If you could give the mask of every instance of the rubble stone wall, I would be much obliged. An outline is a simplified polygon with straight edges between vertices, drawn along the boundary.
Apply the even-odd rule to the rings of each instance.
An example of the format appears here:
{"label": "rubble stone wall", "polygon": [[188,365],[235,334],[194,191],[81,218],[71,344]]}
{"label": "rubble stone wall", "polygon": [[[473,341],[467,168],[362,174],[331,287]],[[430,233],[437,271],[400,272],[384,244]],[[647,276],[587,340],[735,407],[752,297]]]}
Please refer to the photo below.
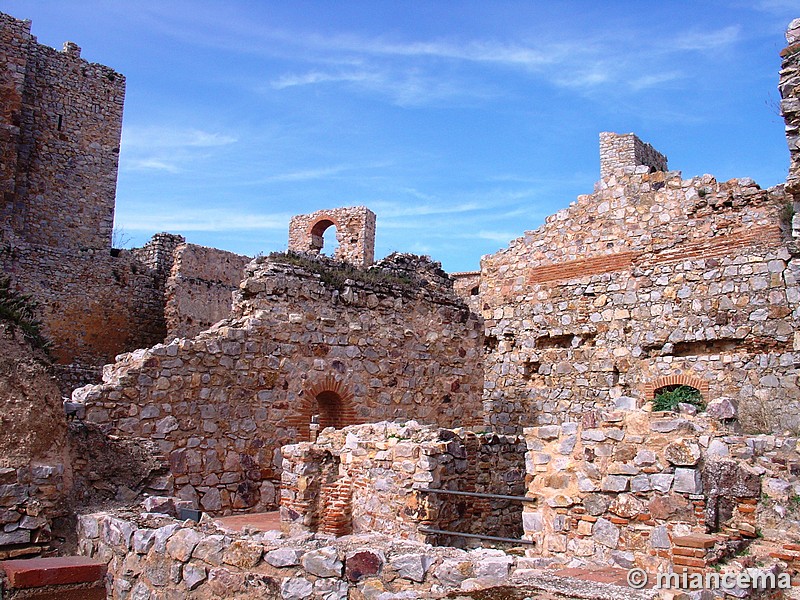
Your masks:
{"label": "rubble stone wall", "polygon": [[291,218],[289,229],[289,251],[317,255],[323,248],[323,234],[331,226],[335,226],[337,240],[339,245],[332,257],[336,260],[346,262],[359,267],[369,267],[374,261],[374,250],[376,217],[374,213],[365,207],[342,208],[322,210],[308,215],[298,215]]}
{"label": "rubble stone wall", "polygon": [[786,186],[786,190],[792,201],[794,214],[793,225],[794,237],[800,238],[800,19],[795,19],[788,27],[786,37],[788,44],[781,54],[782,58],[782,67],[780,73],[779,89],[781,97],[781,111],[786,124],[786,134],[790,155],[790,166]]}
{"label": "rubble stone wall", "polygon": [[[641,406],[663,385],[684,383],[702,390],[706,401],[724,396],[737,398],[751,428],[782,431],[799,429],[800,390],[798,386],[800,303],[800,265],[792,251],[789,228],[783,220],[785,200],[781,187],[763,191],[749,178],[720,183],[709,175],[683,180],[678,172],[653,172],[644,166],[620,169],[598,183],[594,194],[581,196],[567,208],[546,219],[544,225],[482,260],[481,299],[486,326],[485,399],[491,425],[500,431],[515,432],[524,423],[554,424],[575,419],[597,407],[610,406],[622,396]],[[759,423],[755,415],[767,415],[767,423]]]}
{"label": "rubble stone wall", "polygon": [[426,488],[443,490],[523,496],[525,492],[524,443],[521,439],[420,425],[413,421],[407,423],[382,423],[350,426],[340,430],[326,429],[315,443],[305,442],[284,447],[281,492],[281,518],[286,530],[291,533],[315,531],[336,535],[373,532],[455,547],[480,544],[473,539],[423,532],[421,528],[522,539],[522,502],[480,498],[421,491]]}
{"label": "rubble stone wall", "polygon": [[4,155],[18,153],[7,164],[15,166],[15,173],[8,178],[15,183],[4,203],[13,203],[13,227],[28,243],[75,249],[96,249],[108,247],[111,239],[125,84],[124,77],[109,67],[88,62],[80,58],[80,48],[68,41],[61,52],[40,44],[30,34],[30,24],[2,14],[0,21],[2,41],[10,47],[3,91],[3,106],[8,99],[10,111],[3,116],[10,121],[4,128]]}
{"label": "rubble stone wall", "polygon": [[[441,547],[374,534],[320,539],[309,536],[286,537],[274,531],[246,535],[223,530],[208,521],[198,524],[151,515],[99,512],[78,517],[79,553],[108,563],[109,599],[148,598],[184,598],[196,600],[211,600],[217,598],[281,598],[285,600],[343,600],[356,597],[428,598],[441,596],[456,590],[529,583],[538,577],[531,569],[531,560],[490,549],[465,550]],[[536,588],[544,584],[567,595],[576,582],[566,579],[559,584],[544,576]]]}
{"label": "rubble stone wall", "polygon": [[198,500],[203,509],[214,513],[275,507],[275,486],[280,481],[280,446],[308,438],[312,415],[319,414],[323,426],[406,419],[452,426],[482,423],[481,327],[478,319],[447,289],[434,282],[401,285],[346,280],[340,284],[322,282],[320,273],[262,257],[248,264],[231,320],[223,321],[198,336],[120,356],[117,363],[106,367],[103,384],[79,389],[72,397],[85,403],[87,420],[110,427],[118,435],[154,438],[169,459],[176,489],[183,497]]}
{"label": "rubble stone wall", "polygon": [[644,142],[632,133],[626,134],[617,134],[603,131],[600,135],[600,157],[601,179],[611,176],[616,171],[627,168],[634,168],[640,166],[648,167],[649,171],[667,171],[667,157],[657,151],[649,144]]}
{"label": "rubble stone wall", "polygon": [[469,306],[471,310],[477,314],[481,314],[480,291],[480,279],[481,275],[480,271],[475,271],[471,272],[465,272],[451,273],[450,275],[453,280],[453,284],[454,290],[463,301]]}
{"label": "rubble stone wall", "polygon": [[526,456],[530,495],[540,499],[537,505],[527,505],[523,517],[526,537],[537,543],[527,554],[542,557],[550,564],[566,564],[574,561],[630,568],[635,565],[654,572],[670,565],[704,568],[712,559],[683,553],[680,540],[691,535],[715,533],[710,545],[719,554],[734,552],[724,546],[761,537],[781,544],[797,535],[798,517],[797,510],[785,511],[800,490],[797,468],[797,438],[737,435],[722,423],[703,416],[694,417],[687,414],[608,411],[586,414],[581,422],[525,429],[529,451]]}
{"label": "rubble stone wall", "polygon": [[166,338],[181,337],[192,337],[217,322],[229,316],[232,308],[233,294],[244,276],[244,268],[250,258],[221,250],[190,244],[184,244],[176,248],[171,272],[166,284],[166,304],[164,309],[167,331]]}

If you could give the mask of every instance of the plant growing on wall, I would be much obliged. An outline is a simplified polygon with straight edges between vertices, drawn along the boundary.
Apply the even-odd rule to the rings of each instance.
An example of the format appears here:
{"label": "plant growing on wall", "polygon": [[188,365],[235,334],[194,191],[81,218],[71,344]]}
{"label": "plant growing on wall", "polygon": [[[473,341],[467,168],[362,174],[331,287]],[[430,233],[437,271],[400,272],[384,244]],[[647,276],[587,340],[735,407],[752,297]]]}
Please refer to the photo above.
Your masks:
{"label": "plant growing on wall", "polygon": [[11,288],[10,279],[4,276],[0,281],[0,319],[10,322],[20,330],[27,341],[37,348],[47,351],[51,344],[43,335],[41,329],[41,323],[35,316],[36,305],[29,296],[22,294]]}
{"label": "plant growing on wall", "polygon": [[701,409],[705,407],[701,394],[697,389],[690,386],[682,385],[669,388],[664,388],[655,395],[653,403],[653,411],[675,411],[679,404],[684,403],[691,404]]}

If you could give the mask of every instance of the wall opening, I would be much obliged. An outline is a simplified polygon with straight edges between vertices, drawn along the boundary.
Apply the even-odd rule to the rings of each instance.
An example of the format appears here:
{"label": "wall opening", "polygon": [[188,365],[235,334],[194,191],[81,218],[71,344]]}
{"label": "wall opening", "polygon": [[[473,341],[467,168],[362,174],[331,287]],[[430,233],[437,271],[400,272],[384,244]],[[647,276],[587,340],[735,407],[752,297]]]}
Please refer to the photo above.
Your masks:
{"label": "wall opening", "polygon": [[312,407],[312,415],[319,415],[320,430],[329,427],[340,428],[345,425],[343,417],[343,400],[336,392],[330,391],[321,391],[315,398],[314,404]]}
{"label": "wall opening", "polygon": [[311,250],[316,253],[323,254],[327,256],[333,256],[339,246],[337,227],[331,219],[322,219],[315,224],[311,230]]}
{"label": "wall opening", "polygon": [[683,384],[664,385],[654,391],[653,407],[654,411],[674,411],[678,409],[680,404],[689,404],[704,408],[705,404],[701,391],[692,386]]}

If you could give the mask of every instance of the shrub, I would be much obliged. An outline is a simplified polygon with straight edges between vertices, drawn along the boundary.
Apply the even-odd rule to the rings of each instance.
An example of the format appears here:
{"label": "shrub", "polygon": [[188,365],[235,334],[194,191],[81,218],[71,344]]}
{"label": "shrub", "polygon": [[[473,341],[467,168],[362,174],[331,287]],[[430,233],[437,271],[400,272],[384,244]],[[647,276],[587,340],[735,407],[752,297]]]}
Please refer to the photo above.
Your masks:
{"label": "shrub", "polygon": [[378,268],[359,269],[349,264],[324,258],[310,258],[298,253],[290,252],[274,252],[268,255],[269,259],[275,262],[297,266],[318,274],[322,282],[332,288],[341,289],[345,283],[349,279],[361,284],[372,285],[383,285],[404,290],[413,291],[417,288],[417,284],[410,278],[400,275],[385,272]]}
{"label": "shrub", "polygon": [[11,288],[9,277],[0,278],[0,318],[11,323],[19,329],[27,341],[34,347],[47,351],[51,344],[43,335],[41,329],[41,323],[35,316],[36,303],[28,296],[20,293]]}
{"label": "shrub", "polygon": [[655,395],[653,406],[653,411],[675,411],[680,403],[686,403],[694,405],[701,409],[706,406],[699,391],[691,386],[682,385],[673,387],[664,389]]}

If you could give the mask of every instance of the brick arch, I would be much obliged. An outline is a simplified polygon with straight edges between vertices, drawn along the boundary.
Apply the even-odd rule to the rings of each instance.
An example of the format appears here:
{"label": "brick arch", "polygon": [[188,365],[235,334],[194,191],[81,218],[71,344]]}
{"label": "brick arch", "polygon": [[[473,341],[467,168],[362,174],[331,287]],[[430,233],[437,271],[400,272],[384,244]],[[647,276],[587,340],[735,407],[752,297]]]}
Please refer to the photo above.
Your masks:
{"label": "brick arch", "polygon": [[[309,427],[312,416],[317,409],[316,402],[319,397],[323,401],[332,403],[328,407],[339,411],[334,426],[343,427],[361,422],[357,416],[353,402],[354,395],[348,388],[345,383],[333,375],[329,374],[313,383],[302,392],[300,401],[295,407],[295,414],[285,420],[286,427],[295,427],[298,432],[298,441],[307,441],[309,437]],[[327,423],[321,422],[323,428]]]}
{"label": "brick arch", "polygon": [[310,250],[318,252],[324,248],[324,234],[331,226],[336,227],[337,237],[342,228],[336,218],[331,215],[323,214],[309,225],[308,232],[310,243]]}
{"label": "brick arch", "polygon": [[339,222],[335,216],[323,213],[317,216],[315,220],[310,223],[307,229],[307,233],[313,235],[322,235],[326,229],[332,225],[339,230],[341,227]]}
{"label": "brick arch", "polygon": [[674,375],[663,376],[645,384],[644,389],[645,400],[653,400],[655,396],[655,392],[663,387],[670,386],[684,385],[692,387],[698,390],[703,397],[704,401],[708,402],[709,386],[708,382],[699,378],[684,374],[672,374]]}

